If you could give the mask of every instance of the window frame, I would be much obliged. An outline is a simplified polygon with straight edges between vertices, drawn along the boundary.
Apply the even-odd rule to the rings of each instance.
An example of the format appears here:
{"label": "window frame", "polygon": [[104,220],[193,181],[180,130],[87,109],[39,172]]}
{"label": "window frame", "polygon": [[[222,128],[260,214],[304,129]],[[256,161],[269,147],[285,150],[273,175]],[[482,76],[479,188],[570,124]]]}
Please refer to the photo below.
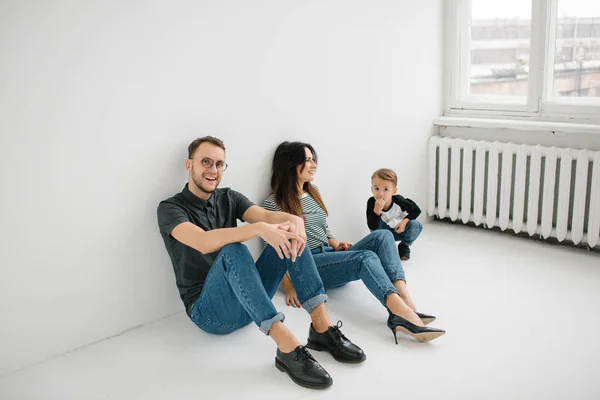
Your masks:
{"label": "window frame", "polygon": [[558,0],[532,0],[531,31],[528,82],[528,94],[526,98],[503,96],[485,96],[469,94],[471,59],[471,0],[447,0],[445,32],[446,96],[445,116],[518,119],[534,121],[578,122],[585,123],[600,123],[600,98],[570,98],[563,100],[559,97],[552,96],[554,80],[554,58],[555,54],[557,13]]}

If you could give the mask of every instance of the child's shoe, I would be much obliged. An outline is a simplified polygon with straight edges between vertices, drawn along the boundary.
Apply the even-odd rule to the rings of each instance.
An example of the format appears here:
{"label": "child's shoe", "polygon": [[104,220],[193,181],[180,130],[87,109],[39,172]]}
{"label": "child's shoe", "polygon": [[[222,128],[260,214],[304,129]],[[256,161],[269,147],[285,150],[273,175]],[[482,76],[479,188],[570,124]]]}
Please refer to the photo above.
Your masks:
{"label": "child's shoe", "polygon": [[410,258],[410,247],[402,242],[398,244],[398,252],[401,260],[404,261],[409,260]]}

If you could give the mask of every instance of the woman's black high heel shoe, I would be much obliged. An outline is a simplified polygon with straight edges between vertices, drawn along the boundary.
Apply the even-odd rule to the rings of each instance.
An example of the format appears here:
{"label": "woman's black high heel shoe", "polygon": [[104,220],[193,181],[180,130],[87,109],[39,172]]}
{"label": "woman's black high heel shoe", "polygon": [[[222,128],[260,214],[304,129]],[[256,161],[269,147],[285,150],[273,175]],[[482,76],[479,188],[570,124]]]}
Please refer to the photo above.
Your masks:
{"label": "woman's black high heel shoe", "polygon": [[398,344],[396,332],[399,330],[411,335],[420,342],[427,342],[445,334],[445,330],[434,328],[418,326],[403,318],[394,314],[390,314],[386,325],[392,330],[397,345]]}
{"label": "woman's black high heel shoe", "polygon": [[417,315],[426,326],[436,320],[436,317],[434,316],[418,312],[414,311]]}
{"label": "woman's black high heel shoe", "polygon": [[[416,315],[420,318],[423,323],[423,324],[427,325],[431,323],[436,320],[436,317],[431,315],[426,314],[415,311]],[[393,315],[392,311],[386,306],[386,308],[388,312],[389,315]]]}

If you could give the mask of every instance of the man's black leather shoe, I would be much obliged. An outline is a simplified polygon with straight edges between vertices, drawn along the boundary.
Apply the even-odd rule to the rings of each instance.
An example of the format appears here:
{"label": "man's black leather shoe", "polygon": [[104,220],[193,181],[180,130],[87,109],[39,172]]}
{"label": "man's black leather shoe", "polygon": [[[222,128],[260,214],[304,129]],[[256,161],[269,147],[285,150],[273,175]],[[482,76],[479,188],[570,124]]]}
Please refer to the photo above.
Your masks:
{"label": "man's black leather shoe", "polygon": [[289,353],[284,353],[277,349],[275,365],[281,372],[286,372],[295,383],[306,388],[317,389],[323,389],[332,385],[333,381],[331,377],[327,372],[313,357],[304,346],[299,346]]}
{"label": "man's black leather shoe", "polygon": [[360,363],[366,360],[366,356],[362,349],[354,344],[344,336],[340,329],[343,323],[339,320],[337,325],[329,327],[328,330],[320,334],[314,330],[312,324],[310,325],[307,347],[314,350],[321,351],[328,351],[338,362],[353,363]]}

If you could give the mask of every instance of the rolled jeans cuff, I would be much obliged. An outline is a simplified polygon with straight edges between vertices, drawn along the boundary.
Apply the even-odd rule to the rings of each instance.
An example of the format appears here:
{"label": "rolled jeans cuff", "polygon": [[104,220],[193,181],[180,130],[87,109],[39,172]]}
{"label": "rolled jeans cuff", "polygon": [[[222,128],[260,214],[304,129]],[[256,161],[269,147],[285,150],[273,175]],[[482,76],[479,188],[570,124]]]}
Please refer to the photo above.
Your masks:
{"label": "rolled jeans cuff", "polygon": [[387,303],[387,299],[391,294],[395,293],[399,295],[400,297],[400,293],[397,290],[393,289],[394,290],[389,289],[385,294],[382,302],[383,306],[387,308],[386,301]]}
{"label": "rolled jeans cuff", "polygon": [[262,321],[259,328],[261,332],[262,332],[266,335],[269,335],[269,332],[272,326],[275,322],[282,322],[285,320],[285,316],[282,312],[278,312],[273,318],[266,320]]}
{"label": "rolled jeans cuff", "polygon": [[313,297],[302,303],[302,306],[309,314],[313,312],[315,308],[324,303],[328,300],[328,296],[325,294],[317,294],[319,295]]}

